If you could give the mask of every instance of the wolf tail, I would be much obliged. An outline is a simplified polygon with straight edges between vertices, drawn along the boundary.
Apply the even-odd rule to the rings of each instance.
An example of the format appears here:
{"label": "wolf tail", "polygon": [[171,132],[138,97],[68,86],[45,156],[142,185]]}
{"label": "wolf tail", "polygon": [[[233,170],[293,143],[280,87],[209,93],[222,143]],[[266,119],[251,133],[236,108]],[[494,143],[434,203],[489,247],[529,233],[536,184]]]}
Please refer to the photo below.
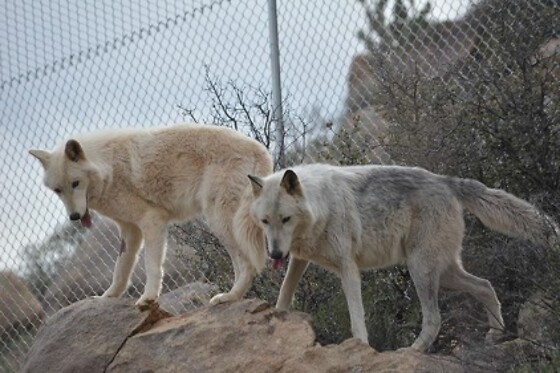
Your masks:
{"label": "wolf tail", "polygon": [[552,246],[557,242],[560,232],[554,220],[526,201],[516,197],[502,190],[489,188],[478,181],[470,179],[446,178],[446,183],[453,191],[464,207],[478,217],[487,227],[510,236],[524,238],[536,243]]}

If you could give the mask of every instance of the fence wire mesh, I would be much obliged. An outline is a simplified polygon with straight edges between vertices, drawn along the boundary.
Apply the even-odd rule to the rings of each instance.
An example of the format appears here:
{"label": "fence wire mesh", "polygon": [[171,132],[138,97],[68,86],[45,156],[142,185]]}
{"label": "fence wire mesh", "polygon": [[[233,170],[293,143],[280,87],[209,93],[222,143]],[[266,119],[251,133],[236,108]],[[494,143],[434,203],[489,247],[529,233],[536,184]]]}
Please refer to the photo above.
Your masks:
{"label": "fence wire mesh", "polygon": [[[1,109],[0,274],[0,370],[17,372],[40,324],[53,312],[80,299],[101,293],[109,284],[120,241],[115,226],[98,216],[92,232],[66,222],[62,204],[41,185],[42,168],[27,152],[30,148],[51,148],[76,133],[102,128],[149,127],[187,121],[206,122],[233,127],[261,141],[274,153],[277,140],[273,115],[267,1],[129,1],[120,3],[104,0],[93,2],[44,2],[4,1],[0,15],[0,105]],[[278,25],[287,164],[320,161],[340,164],[395,163],[417,164],[438,171],[449,171],[441,165],[458,153],[472,156],[488,144],[472,124],[482,110],[489,114],[482,122],[492,132],[509,121],[522,128],[558,126],[558,97],[559,7],[556,1],[443,0],[421,1],[358,0],[354,1],[278,1]],[[196,281],[227,289],[233,275],[228,259],[202,221],[171,227],[164,293]],[[267,272],[257,279],[252,292],[266,298],[268,276],[276,286],[280,280]],[[144,275],[139,264],[128,295],[135,296],[141,293]],[[453,154],[442,150],[446,140],[460,133],[464,140]],[[527,147],[550,146],[538,142],[528,142]],[[479,172],[466,167],[453,170]],[[528,97],[527,90],[541,90]],[[513,161],[504,155],[503,163]]]}

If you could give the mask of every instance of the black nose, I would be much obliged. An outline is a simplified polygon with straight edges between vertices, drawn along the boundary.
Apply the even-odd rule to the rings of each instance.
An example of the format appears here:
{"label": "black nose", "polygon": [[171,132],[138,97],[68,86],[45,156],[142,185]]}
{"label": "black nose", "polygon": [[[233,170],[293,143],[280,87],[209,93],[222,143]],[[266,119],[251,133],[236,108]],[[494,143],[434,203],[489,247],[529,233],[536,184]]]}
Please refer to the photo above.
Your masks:
{"label": "black nose", "polygon": [[274,250],[270,255],[271,258],[274,259],[281,259],[282,257],[282,252],[280,251]]}
{"label": "black nose", "polygon": [[75,221],[80,219],[80,214],[76,212],[75,212],[71,214],[70,215],[70,220]]}

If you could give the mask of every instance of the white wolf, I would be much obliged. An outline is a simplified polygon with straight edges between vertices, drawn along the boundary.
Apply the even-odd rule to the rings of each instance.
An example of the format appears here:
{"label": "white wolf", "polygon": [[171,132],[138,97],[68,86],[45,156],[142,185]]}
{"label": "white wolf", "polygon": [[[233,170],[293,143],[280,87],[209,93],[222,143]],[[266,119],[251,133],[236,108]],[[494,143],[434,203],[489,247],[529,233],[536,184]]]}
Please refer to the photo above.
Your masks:
{"label": "white wolf", "polygon": [[202,215],[231,257],[235,274],[234,284],[230,292],[216,295],[211,300],[212,304],[241,299],[250,286],[255,274],[264,267],[266,260],[265,238],[261,228],[251,219],[249,211],[252,192],[246,180],[248,172],[264,176],[272,173],[272,159],[264,146],[234,130],[218,126],[193,124],[160,128],[101,131],[71,139],[53,151],[31,150],[31,154],[42,162],[44,169],[44,184],[60,196],[71,220],[80,220],[86,226],[91,225],[90,209],[114,220],[119,226],[125,249],[118,257],[111,285],[102,296],[107,297],[118,297],[126,290],[142,241],[146,249],[145,262],[147,279],[144,291],[136,305],[144,306],[156,300],[161,290],[166,243],[167,226],[169,222],[186,220]]}
{"label": "white wolf", "polygon": [[255,196],[251,209],[251,216],[263,226],[267,238],[269,255],[273,260],[273,267],[280,267],[290,253],[290,260],[277,303],[278,309],[288,309],[296,287],[310,260],[339,275],[348,305],[353,336],[367,343],[368,339],[361,295],[360,270],[406,263],[416,288],[421,304],[423,319],[421,333],[410,348],[422,352],[433,343],[440,329],[441,319],[438,307],[438,290],[440,286],[448,288],[467,291],[484,304],[487,310],[490,328],[487,339],[492,342],[500,336],[503,326],[500,304],[490,283],[463,270],[460,256],[464,232],[463,207],[475,214],[487,226],[500,232],[529,239],[539,243],[550,244],[559,232],[553,221],[528,203],[501,190],[488,188],[478,181],[436,175],[423,169],[392,166],[361,166],[343,167],[318,164],[295,167],[290,170],[280,171],[265,178],[250,176]]}

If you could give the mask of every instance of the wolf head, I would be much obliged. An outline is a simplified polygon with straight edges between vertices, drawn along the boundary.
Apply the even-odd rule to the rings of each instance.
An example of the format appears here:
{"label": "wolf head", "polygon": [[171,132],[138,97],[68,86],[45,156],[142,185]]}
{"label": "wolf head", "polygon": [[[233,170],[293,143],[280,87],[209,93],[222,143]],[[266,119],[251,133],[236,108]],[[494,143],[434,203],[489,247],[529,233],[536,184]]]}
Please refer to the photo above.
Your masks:
{"label": "wolf head", "polygon": [[92,176],[95,172],[95,168],[87,159],[82,147],[78,141],[74,140],[69,140],[63,149],[56,150],[52,152],[44,150],[31,150],[28,152],[40,161],[44,169],[44,184],[58,195],[64,204],[70,219],[74,221],[81,220],[82,224],[87,227],[91,226],[91,218],[88,208],[88,191]]}
{"label": "wolf head", "polygon": [[311,213],[306,202],[302,187],[296,173],[291,170],[286,170],[280,180],[278,173],[263,179],[249,175],[253,189],[254,200],[251,206],[251,216],[264,230],[267,240],[268,252],[274,268],[278,269],[283,265],[288,255],[294,239],[301,234],[303,229],[309,225]]}

